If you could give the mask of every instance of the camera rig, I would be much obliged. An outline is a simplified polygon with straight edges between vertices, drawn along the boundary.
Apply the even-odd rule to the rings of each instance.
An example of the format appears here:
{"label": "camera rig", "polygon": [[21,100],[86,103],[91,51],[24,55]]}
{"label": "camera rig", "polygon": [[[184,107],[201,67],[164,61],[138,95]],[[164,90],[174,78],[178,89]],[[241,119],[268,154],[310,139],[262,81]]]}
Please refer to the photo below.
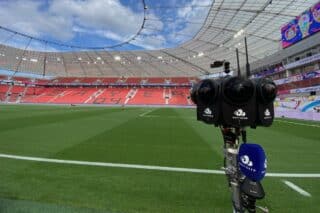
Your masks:
{"label": "camera rig", "polygon": [[[224,143],[223,147],[224,155],[224,169],[232,195],[233,212],[242,213],[246,212],[253,213],[258,209],[264,212],[268,212],[267,207],[256,206],[256,200],[264,199],[265,193],[260,181],[265,177],[267,162],[266,157],[262,147],[257,144],[247,143],[246,127],[256,128],[258,126],[268,127],[272,124],[274,116],[274,109],[273,102],[277,93],[277,89],[275,83],[271,80],[266,78],[254,79],[250,79],[240,76],[240,69],[238,76],[234,77],[230,76],[230,63],[226,61],[217,61],[211,64],[211,68],[224,66],[225,77],[216,80],[210,79],[205,79],[195,84],[191,90],[191,98],[197,107],[197,120],[220,127],[223,137]],[[238,70],[240,64],[238,60]],[[248,63],[246,68],[249,69]]]}

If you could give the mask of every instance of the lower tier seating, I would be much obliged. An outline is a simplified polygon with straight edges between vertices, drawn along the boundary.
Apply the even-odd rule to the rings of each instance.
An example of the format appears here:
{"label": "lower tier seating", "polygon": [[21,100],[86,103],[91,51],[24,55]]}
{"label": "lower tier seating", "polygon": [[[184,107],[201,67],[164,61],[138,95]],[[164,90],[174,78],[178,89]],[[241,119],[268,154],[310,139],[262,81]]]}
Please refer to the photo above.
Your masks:
{"label": "lower tier seating", "polygon": [[162,105],[166,104],[164,90],[163,88],[139,88],[141,89],[137,89],[137,93],[129,100],[128,104],[141,105]]}
{"label": "lower tier seating", "polygon": [[24,103],[69,104],[109,104],[124,105],[122,104],[131,105],[192,105],[191,101],[188,99],[189,93],[189,88],[132,88],[111,88],[99,87],[95,88],[91,87],[72,87],[66,88],[60,87],[56,87],[28,86],[30,87],[16,86],[0,85],[0,102],[15,103]]}

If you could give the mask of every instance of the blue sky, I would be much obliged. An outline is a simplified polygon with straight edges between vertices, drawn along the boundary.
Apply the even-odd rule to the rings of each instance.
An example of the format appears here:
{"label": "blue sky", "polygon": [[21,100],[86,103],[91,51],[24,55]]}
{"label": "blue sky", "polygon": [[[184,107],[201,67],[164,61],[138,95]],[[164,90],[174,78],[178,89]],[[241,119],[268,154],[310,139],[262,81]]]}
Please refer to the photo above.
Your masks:
{"label": "blue sky", "polygon": [[[92,47],[110,46],[129,39],[138,31],[142,23],[143,17],[143,7],[142,0],[0,0],[0,25],[34,37],[57,42],[69,45]],[[148,7],[147,11],[145,28],[137,38],[129,44],[109,50],[125,50],[156,49],[174,47],[192,38],[202,25],[189,22],[203,22],[207,14],[209,7],[193,7],[196,5],[210,5],[213,0],[145,0]],[[29,39],[0,30],[0,43],[6,42],[6,43],[23,49],[27,46]],[[28,48],[29,49],[52,51],[69,51],[74,49],[43,43],[32,40]]]}

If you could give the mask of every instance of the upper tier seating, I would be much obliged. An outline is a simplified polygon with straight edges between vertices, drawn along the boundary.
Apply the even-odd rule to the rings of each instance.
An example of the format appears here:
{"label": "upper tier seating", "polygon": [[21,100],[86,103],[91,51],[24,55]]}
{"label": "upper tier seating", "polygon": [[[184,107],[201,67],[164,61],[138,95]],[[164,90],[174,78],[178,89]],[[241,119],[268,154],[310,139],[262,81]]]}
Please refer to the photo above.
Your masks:
{"label": "upper tier seating", "polygon": [[81,80],[81,78],[77,78],[69,77],[67,78],[58,78],[53,80],[54,83],[69,83],[80,82]]}
{"label": "upper tier seating", "polygon": [[0,74],[0,80],[5,80],[9,77],[5,76],[1,76]]}
{"label": "upper tier seating", "polygon": [[320,78],[314,78],[310,79],[299,81],[289,83],[280,85],[278,85],[278,91],[280,91],[294,89],[308,87],[320,85]]}
{"label": "upper tier seating", "polygon": [[100,78],[83,78],[79,81],[81,81],[81,83],[96,83],[101,82]]}
{"label": "upper tier seating", "polygon": [[50,80],[44,79],[37,79],[36,78],[35,83],[42,84],[48,84],[46,83],[50,82]]}
{"label": "upper tier seating", "polygon": [[178,83],[185,84],[190,83],[190,82],[189,78],[183,77],[178,77],[174,78],[171,78],[171,82],[174,83]]}
{"label": "upper tier seating", "polygon": [[106,83],[117,83],[119,79],[120,78],[100,78],[101,82]]}
{"label": "upper tier seating", "polygon": [[130,78],[126,79],[125,83],[131,84],[129,83],[133,84],[137,84],[142,83],[140,82],[144,79],[140,78]]}
{"label": "upper tier seating", "polygon": [[165,83],[165,78],[148,78],[147,81],[149,83],[157,83],[161,84]]}
{"label": "upper tier seating", "polygon": [[22,83],[29,82],[32,80],[29,78],[23,77],[19,77],[15,76],[11,79],[17,81],[19,81],[24,82]]}

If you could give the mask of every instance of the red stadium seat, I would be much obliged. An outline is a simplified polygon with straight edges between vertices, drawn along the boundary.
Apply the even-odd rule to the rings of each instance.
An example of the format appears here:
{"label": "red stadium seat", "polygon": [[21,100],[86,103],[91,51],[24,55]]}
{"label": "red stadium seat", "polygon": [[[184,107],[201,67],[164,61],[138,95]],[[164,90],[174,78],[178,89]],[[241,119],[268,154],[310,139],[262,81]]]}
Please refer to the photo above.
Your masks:
{"label": "red stadium seat", "polygon": [[7,85],[0,85],[0,102],[4,102],[6,99],[6,95],[9,88],[9,86]]}
{"label": "red stadium seat", "polygon": [[162,105],[166,104],[164,96],[164,89],[162,88],[139,88],[141,89],[136,89],[138,90],[136,94],[133,98],[129,100],[128,104],[137,105]]}
{"label": "red stadium seat", "polygon": [[171,96],[169,100],[169,104],[172,105],[191,105],[191,103],[189,99],[188,100],[189,93],[189,89],[187,88],[177,88],[175,89],[171,89]]}

